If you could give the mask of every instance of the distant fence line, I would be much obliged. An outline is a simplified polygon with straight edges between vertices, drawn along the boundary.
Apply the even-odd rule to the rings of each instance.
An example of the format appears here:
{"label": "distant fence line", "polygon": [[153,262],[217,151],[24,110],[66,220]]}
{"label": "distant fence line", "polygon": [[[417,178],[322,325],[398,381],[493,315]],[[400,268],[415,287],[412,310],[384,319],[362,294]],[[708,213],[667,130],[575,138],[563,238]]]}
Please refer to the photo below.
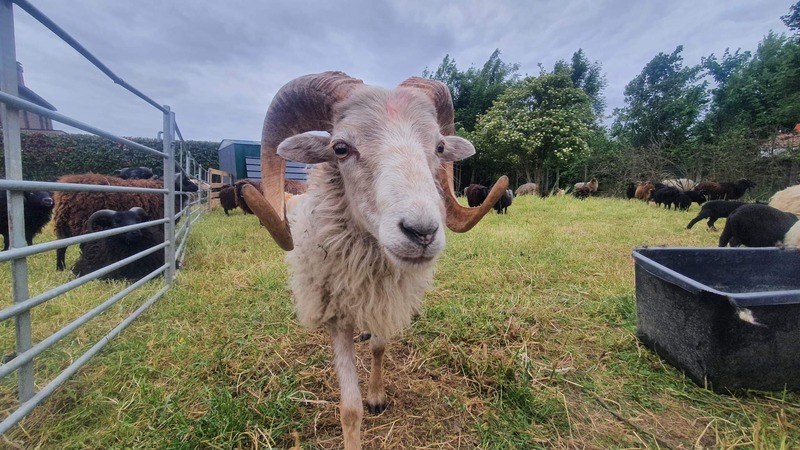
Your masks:
{"label": "distant fence line", "polygon": [[[5,433],[25,417],[143,312],[169,290],[174,280],[178,264],[185,254],[187,239],[193,223],[198,220],[208,203],[210,191],[204,182],[199,192],[184,205],[182,199],[177,213],[175,206],[176,193],[183,194],[175,189],[175,174],[180,172],[197,180],[207,180],[208,172],[198,164],[184,147],[185,142],[175,121],[175,115],[168,106],[160,105],[120,78],[67,33],[26,0],[0,0],[0,118],[3,128],[5,179],[0,179],[0,190],[8,190],[10,245],[8,251],[0,252],[0,263],[10,262],[13,306],[0,310],[0,321],[15,319],[15,356],[0,367],[0,378],[17,372],[17,393],[19,406],[0,422],[0,434]],[[162,114],[161,149],[152,148],[115,135],[19,98],[13,8],[15,4],[71,46],[115,82],[156,108]],[[164,189],[132,188],[45,182],[23,179],[20,121],[21,109],[102,137],[117,143],[162,158]],[[140,224],[27,246],[24,233],[23,192],[34,190],[113,192],[148,192],[164,195],[164,217]],[[141,228],[164,225],[164,243],[81,277],[30,298],[27,258],[32,255]],[[162,266],[117,293],[69,324],[36,344],[32,340],[31,309],[123,266],[163,248],[166,260]],[[60,340],[104,311],[147,282],[163,274],[164,286],[41,389],[35,391],[34,359]],[[181,226],[176,229],[176,223],[180,220]]]}

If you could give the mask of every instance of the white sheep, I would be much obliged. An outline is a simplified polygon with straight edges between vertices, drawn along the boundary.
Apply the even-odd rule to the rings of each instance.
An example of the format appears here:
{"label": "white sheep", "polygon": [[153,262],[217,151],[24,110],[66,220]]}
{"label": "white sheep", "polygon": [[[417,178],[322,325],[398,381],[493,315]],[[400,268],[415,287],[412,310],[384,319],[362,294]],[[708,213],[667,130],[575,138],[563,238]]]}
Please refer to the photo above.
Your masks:
{"label": "white sheep", "polygon": [[[474,154],[474,148],[467,140],[454,136],[453,107],[448,88],[440,82],[413,77],[392,90],[367,85],[338,71],[300,77],[285,85],[273,99],[264,123],[262,142],[263,194],[250,185],[242,186],[242,196],[287,255],[298,320],[308,328],[325,327],[331,336],[334,364],[341,391],[340,410],[345,450],[359,449],[363,407],[358,381],[353,335],[356,330],[370,332],[373,357],[367,393],[368,410],[380,413],[387,405],[381,369],[386,340],[398,334],[419,311],[424,293],[431,287],[434,265],[445,244],[444,225],[458,232],[468,231],[489,211],[508,187],[507,177],[501,177],[482,206],[470,209],[459,205],[453,193],[452,162]],[[283,192],[284,158],[318,166],[310,172],[308,192],[295,198],[286,220]],[[298,134],[313,130],[329,131],[330,135]]]}
{"label": "white sheep", "polygon": [[682,191],[689,191],[693,189],[696,184],[693,180],[685,178],[680,178],[676,179],[665,179],[661,182],[666,186],[673,187],[677,188]]}
{"label": "white sheep", "polygon": [[531,195],[539,195],[539,188],[537,183],[526,183],[519,186],[516,191],[515,196]]}
{"label": "white sheep", "polygon": [[770,198],[769,205],[779,210],[792,213],[796,215],[800,216],[800,185],[794,185],[777,192]]}
{"label": "white sheep", "polygon": [[800,249],[800,222],[797,222],[792,226],[786,234],[783,240],[783,243],[785,246]]}

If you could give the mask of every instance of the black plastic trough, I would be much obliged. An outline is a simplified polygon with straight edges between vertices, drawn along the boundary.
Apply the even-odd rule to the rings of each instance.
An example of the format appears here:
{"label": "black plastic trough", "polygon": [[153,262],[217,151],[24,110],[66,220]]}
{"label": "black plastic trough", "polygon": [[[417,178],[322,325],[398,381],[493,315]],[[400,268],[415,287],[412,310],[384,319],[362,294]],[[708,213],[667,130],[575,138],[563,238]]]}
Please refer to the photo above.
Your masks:
{"label": "black plastic trough", "polygon": [[696,383],[719,392],[753,389],[777,391],[800,389],[800,251],[775,248],[636,248],[634,252],[638,338],[668,362],[681,369]]}

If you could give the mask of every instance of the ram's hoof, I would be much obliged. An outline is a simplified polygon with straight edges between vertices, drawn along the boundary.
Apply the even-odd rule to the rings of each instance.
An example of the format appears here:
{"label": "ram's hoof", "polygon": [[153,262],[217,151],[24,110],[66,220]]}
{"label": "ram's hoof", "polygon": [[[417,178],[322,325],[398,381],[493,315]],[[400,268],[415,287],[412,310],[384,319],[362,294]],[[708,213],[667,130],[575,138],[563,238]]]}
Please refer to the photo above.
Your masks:
{"label": "ram's hoof", "polygon": [[354,342],[357,343],[369,341],[371,338],[371,333],[367,332],[362,332],[354,337]]}
{"label": "ram's hoof", "polygon": [[368,402],[367,405],[368,412],[371,414],[376,414],[376,415],[381,413],[387,408],[387,404],[385,403],[374,404],[374,405]]}

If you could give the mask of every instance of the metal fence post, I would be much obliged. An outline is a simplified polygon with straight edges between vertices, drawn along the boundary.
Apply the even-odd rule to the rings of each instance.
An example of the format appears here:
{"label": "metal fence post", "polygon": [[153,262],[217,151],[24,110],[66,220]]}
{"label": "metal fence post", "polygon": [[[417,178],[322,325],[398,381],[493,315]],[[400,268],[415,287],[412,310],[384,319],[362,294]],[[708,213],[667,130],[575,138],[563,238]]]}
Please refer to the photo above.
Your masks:
{"label": "metal fence post", "polygon": [[[3,0],[0,9],[0,80],[0,91],[18,97],[18,86],[13,9],[13,3],[9,0]],[[20,118],[18,109],[0,102],[0,117],[3,127],[3,142],[5,150],[5,173],[8,180],[23,180],[21,149]],[[24,194],[18,191],[8,191],[8,200],[10,243],[11,249],[25,246],[23,203]],[[15,304],[29,299],[27,259],[23,258],[11,260],[12,282],[12,296]],[[16,354],[24,352],[32,347],[31,328],[31,317],[29,311],[15,316]],[[28,401],[35,393],[33,360],[21,366],[18,372],[18,394],[21,402]]]}
{"label": "metal fence post", "polygon": [[[184,235],[186,240],[191,232],[193,200],[192,199],[193,195],[190,195],[187,201],[186,210],[186,225],[187,229]],[[192,176],[191,167],[191,152],[187,149],[185,152],[185,164],[184,169],[187,176]],[[198,199],[200,194],[199,188],[197,192]]]}
{"label": "metal fence post", "polygon": [[164,209],[164,217],[169,219],[164,228],[165,236],[165,241],[170,242],[165,249],[165,256],[166,260],[169,265],[165,273],[165,284],[170,285],[176,273],[175,254],[176,250],[175,235],[175,177],[176,173],[175,158],[175,150],[173,145],[174,127],[174,113],[170,110],[169,106],[163,105],[167,112],[164,113],[163,129],[163,150],[167,155],[163,162],[164,182],[165,188],[169,191],[165,194]]}

